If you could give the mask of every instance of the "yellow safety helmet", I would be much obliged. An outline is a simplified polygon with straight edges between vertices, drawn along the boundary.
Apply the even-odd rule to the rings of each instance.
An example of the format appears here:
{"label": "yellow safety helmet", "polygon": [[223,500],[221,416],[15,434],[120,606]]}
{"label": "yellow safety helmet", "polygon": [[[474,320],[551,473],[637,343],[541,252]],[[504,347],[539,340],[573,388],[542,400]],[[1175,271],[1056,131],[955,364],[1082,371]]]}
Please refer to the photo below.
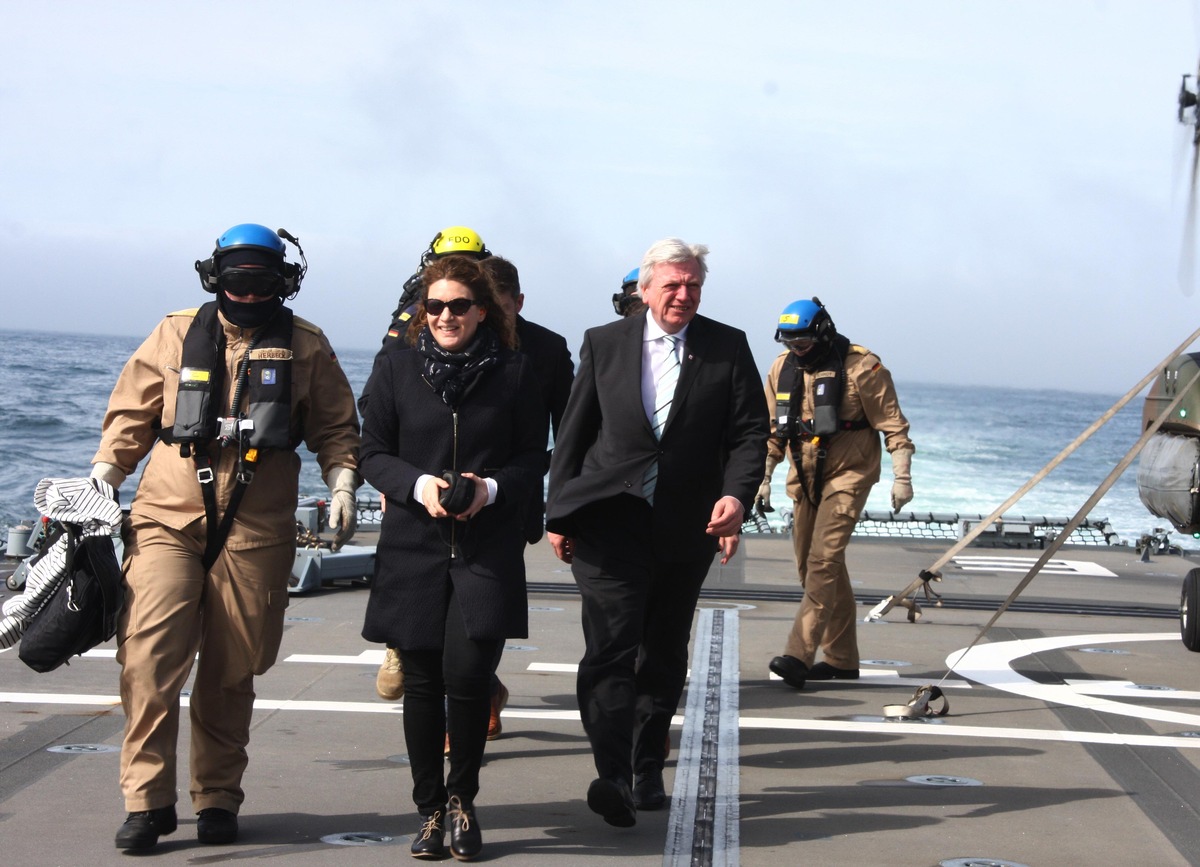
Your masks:
{"label": "yellow safety helmet", "polygon": [[479,235],[471,228],[464,226],[452,226],[444,229],[438,233],[430,244],[429,253],[432,258],[439,258],[443,256],[455,254],[472,256],[477,259],[483,259],[492,256],[491,252],[487,249]]}

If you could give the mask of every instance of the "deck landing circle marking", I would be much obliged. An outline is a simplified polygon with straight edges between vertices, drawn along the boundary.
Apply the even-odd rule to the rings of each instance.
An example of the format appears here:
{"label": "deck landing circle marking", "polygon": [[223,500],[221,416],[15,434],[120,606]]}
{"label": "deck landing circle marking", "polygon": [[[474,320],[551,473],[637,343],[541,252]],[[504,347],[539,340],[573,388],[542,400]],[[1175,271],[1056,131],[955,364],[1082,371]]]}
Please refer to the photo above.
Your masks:
{"label": "deck landing circle marking", "polygon": [[956,858],[954,859],[939,861],[938,867],[1026,867],[1026,865],[1016,862],[984,858]]}
{"label": "deck landing circle marking", "polygon": [[1130,652],[1125,650],[1115,648],[1095,647],[1085,647],[1083,648],[1078,648],[1078,652],[1089,653],[1093,653],[1119,655],[1130,655]]}
{"label": "deck landing circle marking", "polygon": [[905,661],[881,659],[864,659],[860,661],[860,665],[868,665],[886,667],[910,667],[912,663]]}
{"label": "deck landing circle marking", "polygon": [[946,775],[915,775],[904,778],[908,782],[929,786],[944,787],[971,787],[984,785],[981,781],[970,778]]}
{"label": "deck landing circle marking", "polygon": [[320,837],[321,842],[332,845],[357,846],[385,845],[397,842],[396,838],[379,832],[366,831],[362,832],[347,832]]}
{"label": "deck landing circle marking", "polygon": [[393,754],[395,755],[388,756],[386,760],[393,763],[404,764],[411,764],[408,754]]}
{"label": "deck landing circle marking", "polygon": [[53,746],[47,748],[48,752],[79,755],[84,754],[97,754],[119,752],[120,746],[105,744],[66,744]]}

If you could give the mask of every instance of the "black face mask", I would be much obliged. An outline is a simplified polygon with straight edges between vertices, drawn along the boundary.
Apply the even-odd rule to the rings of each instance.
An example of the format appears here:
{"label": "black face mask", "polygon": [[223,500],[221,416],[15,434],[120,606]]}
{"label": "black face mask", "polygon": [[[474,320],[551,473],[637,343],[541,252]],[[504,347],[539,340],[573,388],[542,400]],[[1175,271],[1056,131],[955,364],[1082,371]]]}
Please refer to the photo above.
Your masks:
{"label": "black face mask", "polygon": [[223,292],[218,292],[218,306],[220,310],[231,323],[242,328],[257,328],[267,323],[276,312],[282,307],[283,299],[277,295],[270,299],[257,302],[247,302],[233,301]]}

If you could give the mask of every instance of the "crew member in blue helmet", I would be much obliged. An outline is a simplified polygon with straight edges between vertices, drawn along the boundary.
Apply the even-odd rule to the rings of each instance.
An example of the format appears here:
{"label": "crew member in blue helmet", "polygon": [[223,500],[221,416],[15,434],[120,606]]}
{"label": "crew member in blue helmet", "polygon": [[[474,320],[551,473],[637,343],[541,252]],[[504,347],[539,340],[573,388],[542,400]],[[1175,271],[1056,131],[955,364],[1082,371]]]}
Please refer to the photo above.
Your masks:
{"label": "crew member in blue helmet", "polygon": [[[890,501],[894,512],[912,500],[911,461],[915,448],[908,436],[909,425],[900,407],[891,375],[877,356],[839,334],[827,310],[815,297],[788,304],[778,319],[775,339],[787,348],[773,363],[765,383],[766,398],[774,422],[768,445],[766,472],[756,500],[769,512],[771,474],[786,453],[790,463],[786,490],[794,505],[793,543],[800,582],[805,593],[782,653],[771,661],[768,668],[797,690],[808,681],[859,678],[859,656],[855,625],[855,603],[845,562],[845,549],[872,487],[880,479],[880,433],[891,456],[894,480]],[[813,664],[819,649],[825,659]]]}
{"label": "crew member in blue helmet", "polygon": [[614,309],[618,316],[623,318],[636,315],[646,309],[638,290],[639,268],[634,268],[623,279],[620,291],[613,294],[612,299]]}
{"label": "crew member in blue helmet", "polygon": [[308,265],[286,262],[284,237],[300,248],[293,236],[255,224],[238,224],[220,236],[210,259],[195,263],[203,288],[217,297],[202,306],[169,314],[125,364],[110,398],[92,474],[117,488],[149,456],[132,504],[125,546],[126,608],[117,631],[121,698],[126,720],[119,779],[128,815],[116,834],[116,848],[143,852],[176,829],[177,740],[181,690],[196,665],[190,701],[191,802],[200,843],[227,844],[236,841],[256,677],[272,667],[280,645],[296,541],[295,520],[301,442],[315,453],[331,495],[330,525],[337,527],[336,548],[355,532],[359,429],[352,390],[324,333],[284,304],[298,292]]}

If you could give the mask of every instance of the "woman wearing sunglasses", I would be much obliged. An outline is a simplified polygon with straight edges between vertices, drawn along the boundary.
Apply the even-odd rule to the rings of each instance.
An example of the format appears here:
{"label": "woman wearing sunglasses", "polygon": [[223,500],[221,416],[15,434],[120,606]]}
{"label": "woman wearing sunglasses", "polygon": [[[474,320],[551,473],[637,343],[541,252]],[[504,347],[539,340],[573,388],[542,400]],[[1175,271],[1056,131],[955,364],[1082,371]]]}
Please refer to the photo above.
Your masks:
{"label": "woman wearing sunglasses", "polygon": [[[366,390],[372,395],[365,410],[361,473],[387,499],[363,633],[364,638],[399,649],[405,680],[403,723],[420,823],[412,845],[413,857],[435,859],[450,854],[460,861],[477,857],[483,845],[474,810],[490,712],[490,681],[506,639],[528,635],[522,524],[527,500],[542,482],[548,423],[533,367],[515,348],[514,324],[497,302],[488,276],[474,259],[452,255],[433,263],[424,270],[421,305],[403,341],[396,341],[378,357]],[[443,745],[450,732],[449,771],[444,770]]]}

